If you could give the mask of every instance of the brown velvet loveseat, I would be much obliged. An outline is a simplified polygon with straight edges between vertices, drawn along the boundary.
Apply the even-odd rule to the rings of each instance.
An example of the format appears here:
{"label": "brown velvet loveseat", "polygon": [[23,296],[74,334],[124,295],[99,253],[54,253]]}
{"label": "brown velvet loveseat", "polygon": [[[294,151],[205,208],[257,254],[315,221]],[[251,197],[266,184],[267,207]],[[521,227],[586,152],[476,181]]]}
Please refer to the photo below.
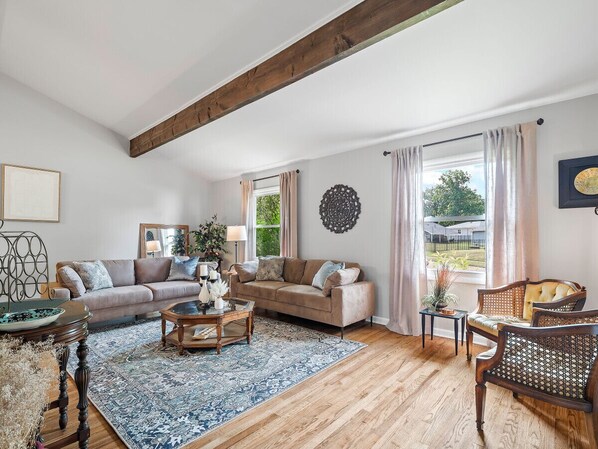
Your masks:
{"label": "brown velvet loveseat", "polygon": [[[362,320],[373,317],[375,309],[375,288],[373,283],[364,280],[364,274],[362,269],[356,282],[352,284],[339,286],[332,289],[330,296],[325,296],[320,289],[311,286],[314,277],[326,260],[317,259],[305,260],[294,258],[285,258],[283,273],[284,282],[276,281],[258,281],[252,280],[242,283],[238,274],[231,275],[231,296],[254,301],[257,307],[312,320],[340,327],[343,336],[344,327]],[[345,263],[346,268],[362,268],[356,263]]]}
{"label": "brown velvet loveseat", "polygon": [[[58,262],[56,266],[56,277],[60,287],[52,292],[52,297],[70,298],[76,301],[80,301],[87,305],[93,315],[91,322],[97,322],[158,311],[163,308],[175,302],[197,299],[200,289],[199,281],[167,281],[170,270],[172,258],[168,257],[119,260],[102,260],[110,276],[114,287],[86,293],[77,298],[71,298],[71,293],[62,280],[57,271],[64,266],[72,266],[73,261]],[[199,280],[199,267],[205,262],[200,262],[197,267],[197,275]],[[218,265],[213,263],[208,263],[213,270]]]}

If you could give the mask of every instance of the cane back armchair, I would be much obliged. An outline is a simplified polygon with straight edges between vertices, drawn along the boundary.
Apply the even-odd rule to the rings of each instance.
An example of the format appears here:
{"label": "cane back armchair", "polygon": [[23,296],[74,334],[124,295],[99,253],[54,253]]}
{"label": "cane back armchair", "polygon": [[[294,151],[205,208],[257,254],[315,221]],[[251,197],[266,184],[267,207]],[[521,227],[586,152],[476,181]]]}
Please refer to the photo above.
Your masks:
{"label": "cane back armchair", "polygon": [[467,360],[472,360],[473,334],[476,333],[493,341],[497,341],[499,324],[516,324],[520,326],[529,326],[532,319],[532,308],[537,308],[564,311],[579,311],[584,307],[586,297],[585,288],[575,282],[562,280],[548,279],[533,282],[528,279],[492,289],[478,289],[478,302],[476,310],[468,315],[466,326],[467,332],[466,344],[467,354]]}
{"label": "cane back armchair", "polygon": [[534,308],[532,327],[528,328],[514,325],[500,325],[497,347],[476,357],[476,422],[478,430],[483,429],[486,388],[485,383],[489,382],[511,390],[515,396],[522,394],[556,405],[585,412],[595,440],[598,444],[598,310],[575,312],[562,312]]}

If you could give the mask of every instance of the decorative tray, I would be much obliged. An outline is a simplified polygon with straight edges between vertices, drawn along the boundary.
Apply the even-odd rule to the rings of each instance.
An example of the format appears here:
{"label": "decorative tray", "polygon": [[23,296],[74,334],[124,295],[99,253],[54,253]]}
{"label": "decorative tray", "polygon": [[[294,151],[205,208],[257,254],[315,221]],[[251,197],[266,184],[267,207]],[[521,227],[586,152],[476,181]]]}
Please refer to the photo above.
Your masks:
{"label": "decorative tray", "polygon": [[440,309],[439,312],[441,314],[451,316],[456,314],[456,311],[453,309],[443,308],[445,309]]}
{"label": "decorative tray", "polygon": [[10,332],[33,329],[52,323],[60,317],[65,311],[63,308],[36,308],[22,311],[0,314],[0,331],[5,332]]}

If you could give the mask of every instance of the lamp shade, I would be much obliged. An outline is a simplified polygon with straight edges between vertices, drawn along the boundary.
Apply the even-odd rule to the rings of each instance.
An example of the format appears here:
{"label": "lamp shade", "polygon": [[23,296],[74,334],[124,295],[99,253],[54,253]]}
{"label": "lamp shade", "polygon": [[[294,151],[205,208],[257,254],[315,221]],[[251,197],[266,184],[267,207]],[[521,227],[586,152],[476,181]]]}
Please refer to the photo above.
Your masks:
{"label": "lamp shade", "polygon": [[227,226],[227,241],[247,241],[247,236],[246,227],[243,225],[239,226]]}
{"label": "lamp shade", "polygon": [[161,246],[160,241],[156,240],[152,240],[154,241],[150,241],[146,242],[146,251],[149,252],[157,252],[161,251]]}

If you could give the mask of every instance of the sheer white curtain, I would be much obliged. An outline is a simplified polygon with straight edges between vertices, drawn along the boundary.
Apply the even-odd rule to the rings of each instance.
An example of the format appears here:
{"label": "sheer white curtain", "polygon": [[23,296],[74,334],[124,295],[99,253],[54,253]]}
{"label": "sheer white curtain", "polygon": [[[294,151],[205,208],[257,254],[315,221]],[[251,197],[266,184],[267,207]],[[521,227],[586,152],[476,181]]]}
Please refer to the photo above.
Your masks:
{"label": "sheer white curtain", "polygon": [[297,257],[298,248],[297,241],[297,175],[296,171],[290,171],[279,174],[280,198],[280,255],[286,257]]}
{"label": "sheer white curtain", "polygon": [[392,219],[390,275],[390,318],[388,328],[397,333],[409,335],[420,335],[419,306],[421,297],[426,293],[427,285],[425,254],[423,200],[423,146],[400,149],[392,152]]}
{"label": "sheer white curtain", "polygon": [[247,239],[241,252],[241,256],[240,261],[247,261],[255,259],[256,232],[255,227],[255,199],[253,193],[253,180],[243,180],[241,184],[242,196],[242,218],[245,224],[247,232]]}
{"label": "sheer white curtain", "polygon": [[538,214],[536,148],[536,122],[522,124],[486,131],[484,135],[484,141],[486,176],[486,208],[487,242],[486,256],[487,262],[487,287],[495,287],[527,278],[538,280],[539,271]]}

